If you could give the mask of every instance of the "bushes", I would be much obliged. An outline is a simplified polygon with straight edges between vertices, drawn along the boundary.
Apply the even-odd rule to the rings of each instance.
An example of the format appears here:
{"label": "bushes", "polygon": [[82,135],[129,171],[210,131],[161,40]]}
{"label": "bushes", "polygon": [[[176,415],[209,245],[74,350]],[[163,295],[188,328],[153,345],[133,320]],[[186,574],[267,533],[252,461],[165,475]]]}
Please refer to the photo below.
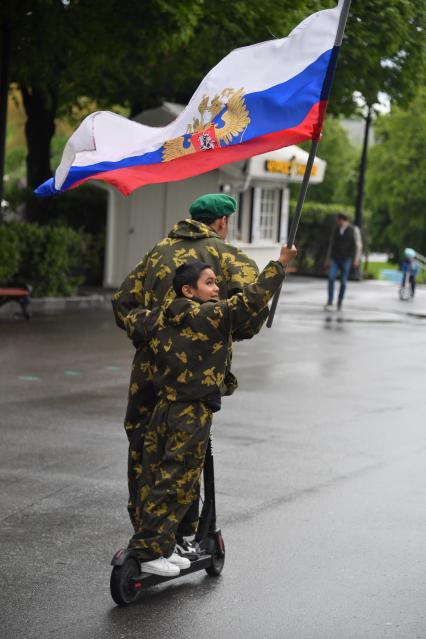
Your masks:
{"label": "bushes", "polygon": [[35,224],[13,222],[0,224],[0,285],[19,284],[32,284],[34,297],[47,296],[65,296],[74,294],[77,288],[84,280],[89,258],[90,237],[86,234],[63,226],[54,227],[42,226]]}
{"label": "bushes", "polygon": [[[324,273],[324,261],[326,257],[330,236],[337,213],[345,213],[349,218],[353,217],[353,211],[352,207],[340,205],[316,203],[317,202],[306,202],[303,208],[302,215],[296,238],[296,243],[298,250],[298,255],[296,259],[296,266],[299,273],[319,275]],[[291,202],[291,214],[295,208],[295,202]]]}
{"label": "bushes", "polygon": [[20,247],[18,238],[15,230],[11,224],[0,224],[0,283],[7,283],[10,278],[10,275],[18,271],[20,262]]}

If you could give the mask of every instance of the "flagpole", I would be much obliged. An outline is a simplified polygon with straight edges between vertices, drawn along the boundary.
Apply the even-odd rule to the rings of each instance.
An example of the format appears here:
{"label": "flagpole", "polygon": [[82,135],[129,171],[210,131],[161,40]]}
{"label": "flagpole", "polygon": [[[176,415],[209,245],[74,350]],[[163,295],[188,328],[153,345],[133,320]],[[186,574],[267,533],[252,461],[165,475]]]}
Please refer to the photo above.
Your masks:
{"label": "flagpole", "polygon": [[[320,137],[312,140],[308,159],[293,219],[291,225],[287,241],[287,247],[293,246],[301,217],[302,210],[308,187],[311,173],[320,140]],[[340,47],[343,37],[348,16],[351,3],[351,0],[338,0],[342,7],[335,39],[335,47]],[[339,49],[334,49],[326,77],[324,81],[323,93],[320,99],[328,99],[337,62],[338,53]],[[283,283],[274,295],[267,321],[266,326],[271,329],[276,309],[285,279]],[[285,267],[285,277],[287,272],[287,267]]]}
{"label": "flagpole", "polygon": [[[296,207],[295,214],[292,221],[287,241],[287,246],[293,246],[299,223],[301,217],[302,209],[309,183],[310,176],[319,143],[319,140],[312,140],[308,159]],[[267,321],[267,326],[269,329],[272,325],[275,312],[279,299],[282,287],[282,284],[274,295]],[[287,273],[287,265],[285,268],[285,276]]]}

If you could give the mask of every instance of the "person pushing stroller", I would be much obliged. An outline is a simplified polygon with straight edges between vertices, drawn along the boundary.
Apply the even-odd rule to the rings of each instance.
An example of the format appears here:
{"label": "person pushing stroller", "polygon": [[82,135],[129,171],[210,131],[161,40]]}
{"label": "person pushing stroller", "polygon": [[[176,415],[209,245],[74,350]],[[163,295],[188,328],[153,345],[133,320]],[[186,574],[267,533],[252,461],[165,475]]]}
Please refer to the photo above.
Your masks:
{"label": "person pushing stroller", "polygon": [[226,300],[219,300],[219,289],[214,271],[208,264],[195,261],[177,268],[173,281],[176,298],[150,310],[142,308],[128,314],[125,320],[126,329],[133,342],[148,342],[155,360],[153,384],[158,399],[145,433],[141,464],[144,470],[139,488],[141,506],[136,513],[135,532],[129,542],[129,548],[137,551],[143,572],[166,576],[177,576],[181,570],[190,566],[190,560],[175,553],[177,528],[197,493],[211,427],[212,414],[221,409],[221,398],[226,392],[226,374],[230,367],[229,344],[232,339],[232,331],[266,308],[269,301],[284,279],[286,266],[297,253],[296,248],[283,246],[277,261],[271,261],[253,283],[244,287],[242,291]]}

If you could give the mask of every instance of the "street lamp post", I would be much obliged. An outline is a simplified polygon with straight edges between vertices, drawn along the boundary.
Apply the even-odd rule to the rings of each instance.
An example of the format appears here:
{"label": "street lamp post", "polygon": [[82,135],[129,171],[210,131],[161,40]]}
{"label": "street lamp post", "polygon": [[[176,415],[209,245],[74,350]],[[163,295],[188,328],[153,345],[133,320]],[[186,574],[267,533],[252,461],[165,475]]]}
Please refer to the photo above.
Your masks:
{"label": "street lamp post", "polygon": [[362,228],[363,207],[364,193],[365,177],[367,166],[367,159],[369,135],[372,119],[372,107],[368,106],[367,114],[365,120],[365,126],[363,144],[361,159],[360,163],[355,208],[355,224],[358,228]]}

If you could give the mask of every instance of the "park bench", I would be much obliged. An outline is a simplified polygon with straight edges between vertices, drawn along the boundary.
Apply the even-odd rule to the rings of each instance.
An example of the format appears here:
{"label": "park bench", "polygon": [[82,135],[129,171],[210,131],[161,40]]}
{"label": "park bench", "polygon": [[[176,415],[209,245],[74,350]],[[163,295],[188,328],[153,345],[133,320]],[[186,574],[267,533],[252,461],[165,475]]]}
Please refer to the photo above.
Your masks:
{"label": "park bench", "polygon": [[27,286],[23,287],[0,287],[0,306],[1,306],[9,302],[15,302],[20,305],[22,316],[26,319],[30,319],[31,315],[28,308],[31,300],[30,295],[31,291],[31,287]]}

